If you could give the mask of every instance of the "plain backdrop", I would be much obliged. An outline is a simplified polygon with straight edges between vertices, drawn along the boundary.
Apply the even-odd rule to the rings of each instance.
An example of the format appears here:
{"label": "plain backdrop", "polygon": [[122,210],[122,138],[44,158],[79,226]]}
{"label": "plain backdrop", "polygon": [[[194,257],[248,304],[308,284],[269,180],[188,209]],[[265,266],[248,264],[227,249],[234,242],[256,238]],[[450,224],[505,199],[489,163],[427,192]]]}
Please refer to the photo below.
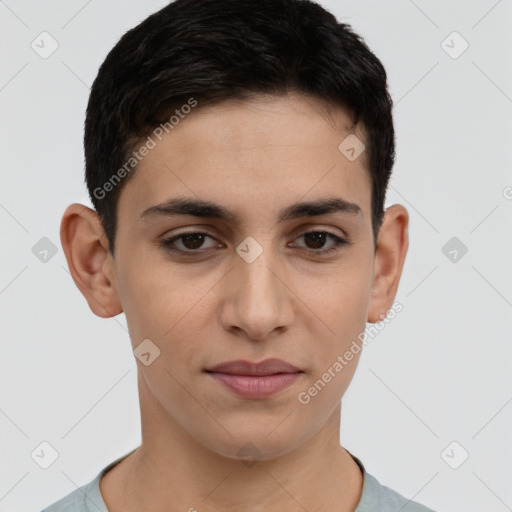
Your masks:
{"label": "plain backdrop", "polygon": [[[512,510],[512,375],[511,369],[512,263],[512,0],[391,0],[327,0],[319,2],[359,32],[387,68],[397,133],[397,158],[386,204],[402,203],[410,213],[410,246],[397,298],[404,308],[365,348],[356,375],[343,399],[341,441],[381,483],[440,512],[458,510],[496,512]],[[167,3],[162,1],[67,0],[53,1],[6,0],[0,2],[0,132],[1,156],[0,221],[1,236],[0,293],[0,511],[37,511],[93,479],[104,466],[140,444],[140,424],[135,363],[123,315],[108,319],[96,318],[70,277],[58,234],[64,207],[75,201],[90,205],[83,179],[83,125],[89,89],[107,53],[125,32]],[[59,457],[45,470],[32,456],[49,442]],[[46,59],[34,47],[43,36],[46,52],[59,45]]]}

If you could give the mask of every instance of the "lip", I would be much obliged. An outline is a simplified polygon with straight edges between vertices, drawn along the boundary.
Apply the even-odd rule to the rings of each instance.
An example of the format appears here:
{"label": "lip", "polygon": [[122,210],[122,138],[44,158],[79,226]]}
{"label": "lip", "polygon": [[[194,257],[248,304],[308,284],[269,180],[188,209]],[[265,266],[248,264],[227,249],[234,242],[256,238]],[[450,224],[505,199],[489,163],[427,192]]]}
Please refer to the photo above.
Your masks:
{"label": "lip", "polygon": [[244,360],[239,360],[224,362],[206,370],[208,372],[222,373],[235,375],[256,376],[265,376],[283,373],[295,373],[301,371],[300,369],[280,359],[271,358],[258,362],[252,362]]}
{"label": "lip", "polygon": [[283,390],[295,382],[303,373],[300,369],[284,361],[277,359],[269,359],[259,362],[252,362],[243,360],[239,360],[222,363],[204,371],[210,375],[218,382],[224,385],[237,395],[244,398],[259,399],[263,399]]}
{"label": "lip", "polygon": [[210,375],[217,381],[221,383],[237,395],[244,398],[255,399],[264,399],[284,389],[289,386],[301,376],[303,372],[283,373],[271,375],[259,376],[237,375],[211,372]]}

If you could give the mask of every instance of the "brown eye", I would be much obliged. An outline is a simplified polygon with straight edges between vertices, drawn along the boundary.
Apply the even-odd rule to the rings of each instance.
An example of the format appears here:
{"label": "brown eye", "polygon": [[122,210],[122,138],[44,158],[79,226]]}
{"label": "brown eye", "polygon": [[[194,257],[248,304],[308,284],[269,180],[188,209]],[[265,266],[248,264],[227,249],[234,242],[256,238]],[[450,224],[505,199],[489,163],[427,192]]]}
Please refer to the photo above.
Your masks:
{"label": "brown eye", "polygon": [[[308,249],[312,252],[316,252],[320,254],[324,254],[333,251],[338,250],[340,246],[349,244],[349,241],[341,238],[334,234],[326,231],[309,231],[299,236],[298,238],[304,237],[306,244],[306,249]],[[334,242],[327,249],[323,249],[328,238],[329,238]]]}
{"label": "brown eye", "polygon": [[[185,253],[200,253],[199,249],[204,249],[203,245],[205,241],[205,238],[209,238],[213,239],[211,236],[205,233],[196,232],[192,233],[184,233],[168,239],[162,240],[161,245],[167,249],[173,251]],[[177,247],[176,241],[180,242],[182,247]]]}
{"label": "brown eye", "polygon": [[[189,255],[200,254],[211,248],[218,247],[220,245],[212,245],[209,247],[204,247],[205,239],[209,238],[213,240],[215,239],[206,233],[196,232],[190,233],[182,233],[171,238],[162,240],[161,244],[166,250]],[[332,233],[325,231],[310,231],[302,234],[297,238],[304,238],[306,245],[296,247],[303,247],[312,253],[322,255],[337,250],[343,245],[350,245],[350,241],[339,237]],[[324,249],[326,243],[330,238],[332,242],[331,245]]]}
{"label": "brown eye", "polygon": [[181,237],[183,245],[188,249],[199,249],[203,245],[204,241],[205,235],[200,233],[195,233],[191,234],[183,235]]}
{"label": "brown eye", "polygon": [[312,242],[312,246],[308,245],[308,248],[317,249],[321,249],[325,245],[327,236],[328,234],[327,233],[317,232],[312,232],[310,233],[306,233],[304,236],[306,242]]}

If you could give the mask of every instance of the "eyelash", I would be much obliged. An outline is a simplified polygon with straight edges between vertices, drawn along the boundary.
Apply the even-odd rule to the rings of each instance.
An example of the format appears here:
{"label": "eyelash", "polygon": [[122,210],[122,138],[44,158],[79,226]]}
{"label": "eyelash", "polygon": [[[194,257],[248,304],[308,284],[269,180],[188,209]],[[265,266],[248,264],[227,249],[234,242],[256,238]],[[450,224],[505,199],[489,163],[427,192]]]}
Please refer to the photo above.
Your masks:
{"label": "eyelash", "polygon": [[[342,246],[347,246],[351,244],[349,240],[341,238],[338,236],[328,231],[315,230],[311,231],[307,231],[298,236],[297,239],[309,234],[324,234],[329,236],[334,241],[334,245],[327,249],[323,250],[305,249],[313,254],[326,255],[331,253],[331,252],[340,250]],[[215,238],[207,233],[199,232],[191,232],[189,233],[182,233],[171,238],[162,240],[159,244],[167,250],[189,256],[193,256],[207,251],[195,250],[189,250],[185,251],[174,247],[172,245],[175,241],[190,235],[204,235],[211,238]]]}

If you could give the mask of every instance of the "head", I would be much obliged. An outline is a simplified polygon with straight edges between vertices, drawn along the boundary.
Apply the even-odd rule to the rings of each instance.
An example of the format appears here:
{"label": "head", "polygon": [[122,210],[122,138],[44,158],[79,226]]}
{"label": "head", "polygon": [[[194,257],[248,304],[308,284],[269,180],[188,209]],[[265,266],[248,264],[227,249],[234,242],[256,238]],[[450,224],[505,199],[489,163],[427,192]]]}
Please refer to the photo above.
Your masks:
{"label": "head", "polygon": [[[143,415],[167,418],[201,445],[231,458],[250,440],[266,459],[293,449],[319,432],[335,412],[357,366],[360,350],[338,371],[333,368],[339,357],[360,341],[367,322],[380,322],[393,305],[407,249],[408,212],[399,204],[384,210],[386,191],[394,160],[392,107],[383,66],[359,36],[316,3],[305,0],[176,0],[125,34],[107,56],[92,87],[85,124],[86,181],[94,210],[75,204],[67,208],[62,221],[61,238],[72,276],[95,315],[107,318],[125,312],[134,351],[146,339],[157,357],[147,365],[137,358]],[[214,381],[206,369],[232,359],[257,360],[281,358],[302,370],[297,382],[265,400],[242,399]],[[299,396],[329,371],[330,382],[306,404]],[[291,411],[291,419],[272,432],[278,420]],[[346,140],[357,152],[347,153]]]}

